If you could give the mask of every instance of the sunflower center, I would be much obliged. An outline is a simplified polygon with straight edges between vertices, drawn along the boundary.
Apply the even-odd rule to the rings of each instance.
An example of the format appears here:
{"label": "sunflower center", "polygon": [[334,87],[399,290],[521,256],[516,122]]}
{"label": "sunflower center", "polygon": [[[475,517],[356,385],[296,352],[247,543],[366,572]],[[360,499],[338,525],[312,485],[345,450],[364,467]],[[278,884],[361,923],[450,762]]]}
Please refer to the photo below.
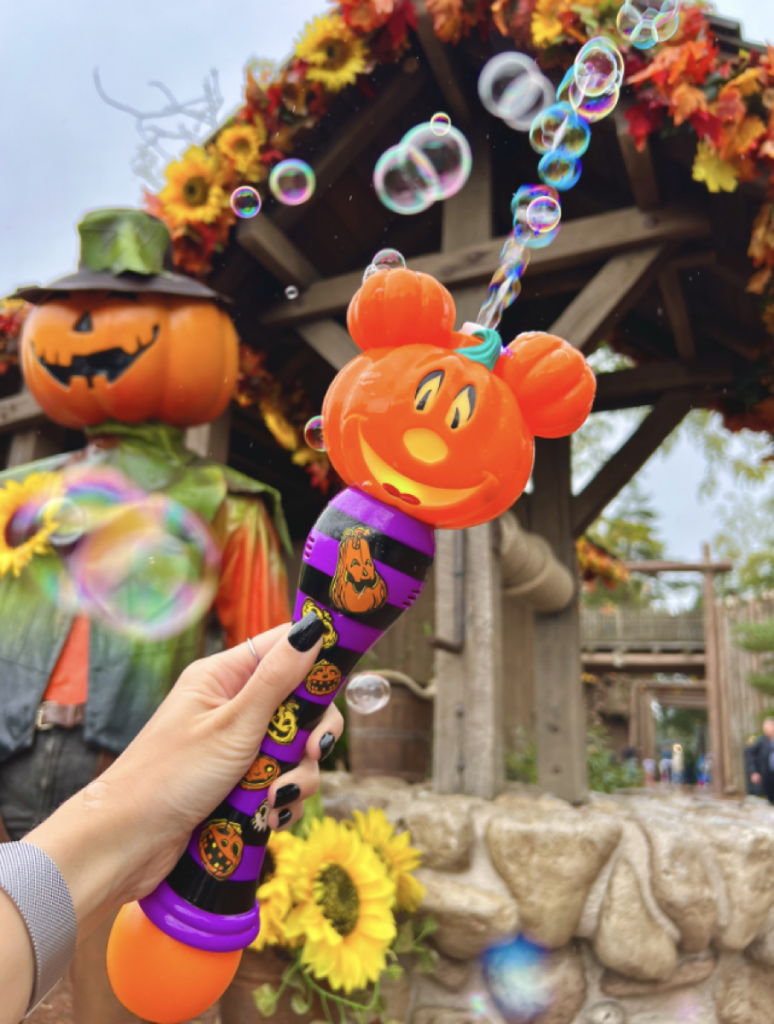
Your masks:
{"label": "sunflower center", "polygon": [[343,867],[337,864],[328,864],[318,874],[314,885],[315,898],[321,909],[323,914],[342,937],[346,937],[353,932],[357,925],[359,914],[359,899],[356,887],[350,876]]}
{"label": "sunflower center", "polygon": [[324,67],[328,70],[338,70],[346,64],[350,58],[350,49],[349,45],[346,41],[332,38],[324,41],[322,48],[326,55],[326,59]]}
{"label": "sunflower center", "polygon": [[194,207],[200,206],[205,204],[208,198],[209,186],[205,178],[200,176],[192,176],[185,181],[183,188],[183,194],[185,201],[189,206]]}
{"label": "sunflower center", "polygon": [[275,873],[276,869],[276,863],[272,852],[267,847],[265,854],[258,881],[258,886],[262,885],[271,880]]}
{"label": "sunflower center", "polygon": [[233,145],[233,152],[240,154],[250,153],[251,147],[250,141],[246,138],[236,139]]}

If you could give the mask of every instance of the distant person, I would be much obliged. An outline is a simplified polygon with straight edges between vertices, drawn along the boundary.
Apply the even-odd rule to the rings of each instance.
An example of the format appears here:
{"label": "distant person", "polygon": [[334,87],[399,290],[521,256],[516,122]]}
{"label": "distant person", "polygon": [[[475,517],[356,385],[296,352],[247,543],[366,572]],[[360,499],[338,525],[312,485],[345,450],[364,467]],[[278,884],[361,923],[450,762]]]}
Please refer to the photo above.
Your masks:
{"label": "distant person", "polygon": [[645,780],[646,786],[651,787],[655,785],[656,761],[652,758],[645,758],[643,761],[643,767],[645,775]]}
{"label": "distant person", "polygon": [[672,752],[671,775],[673,784],[678,785],[682,785],[684,781],[684,752],[681,744],[675,743]]}
{"label": "distant person", "polygon": [[672,779],[672,758],[664,754],[659,763],[660,783],[670,783]]}
{"label": "distant person", "polygon": [[763,734],[746,747],[745,756],[748,777],[752,786],[760,787],[761,793],[768,799],[770,803],[774,804],[774,717],[767,717],[763,724]]}

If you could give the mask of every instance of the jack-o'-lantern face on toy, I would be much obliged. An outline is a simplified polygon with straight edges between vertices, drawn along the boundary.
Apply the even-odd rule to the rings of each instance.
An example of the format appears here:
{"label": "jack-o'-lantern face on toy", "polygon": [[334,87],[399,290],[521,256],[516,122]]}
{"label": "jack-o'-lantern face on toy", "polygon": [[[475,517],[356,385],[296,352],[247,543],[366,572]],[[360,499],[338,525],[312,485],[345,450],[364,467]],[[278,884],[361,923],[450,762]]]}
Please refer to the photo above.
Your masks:
{"label": "jack-o'-lantern face on toy", "polygon": [[[348,316],[349,333],[364,351],[341,371],[328,390],[323,409],[325,445],[335,468],[346,482],[430,525],[458,529],[491,520],[511,506],[526,486],[533,464],[534,435],[556,437],[577,430],[590,411],[595,388],[594,376],[581,354],[558,338],[544,334],[522,335],[504,349],[496,331],[481,329],[474,335],[454,333],[454,304],[446,289],[427,275],[397,268],[369,276],[351,303]],[[428,321],[428,310],[435,310],[435,321]]]}
{"label": "jack-o'-lantern face on toy", "polygon": [[298,702],[292,698],[288,698],[279,706],[269,724],[267,733],[271,739],[280,744],[288,744],[292,742],[298,731],[297,713],[300,706]]}
{"label": "jack-o'-lantern face on toy", "polygon": [[94,426],[110,418],[127,424],[155,420],[182,427],[207,422],[217,417],[229,402],[235,385],[238,355],[237,337],[230,317],[211,301],[164,294],[97,291],[79,291],[50,298],[32,311],[25,325],[22,344],[22,361],[26,382],[48,417],[71,428]]}
{"label": "jack-o'-lantern face on toy", "polygon": [[220,880],[225,880],[235,872],[241,861],[244,848],[240,824],[222,819],[215,819],[207,822],[200,835],[198,846],[199,855],[208,873]]}
{"label": "jack-o'-lantern face on toy", "polygon": [[279,765],[275,758],[262,753],[253,763],[239,784],[240,788],[248,790],[260,790],[268,787],[279,774]]}
{"label": "jack-o'-lantern face on toy", "polygon": [[341,681],[341,672],[337,667],[326,660],[322,659],[316,663],[306,679],[306,689],[315,696],[324,696],[334,692],[338,687]]}

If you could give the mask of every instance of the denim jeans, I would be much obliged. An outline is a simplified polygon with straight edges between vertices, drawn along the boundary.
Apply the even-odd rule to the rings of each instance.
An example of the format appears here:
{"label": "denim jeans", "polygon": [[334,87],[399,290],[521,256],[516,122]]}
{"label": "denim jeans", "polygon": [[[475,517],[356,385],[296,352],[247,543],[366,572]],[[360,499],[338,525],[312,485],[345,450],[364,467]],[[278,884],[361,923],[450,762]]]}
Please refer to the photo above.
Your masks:
{"label": "denim jeans", "polygon": [[12,840],[17,841],[48,817],[56,808],[89,783],[94,776],[99,755],[99,748],[84,741],[82,727],[67,729],[56,726],[48,730],[36,731],[32,747],[13,755],[0,765],[0,811]]}

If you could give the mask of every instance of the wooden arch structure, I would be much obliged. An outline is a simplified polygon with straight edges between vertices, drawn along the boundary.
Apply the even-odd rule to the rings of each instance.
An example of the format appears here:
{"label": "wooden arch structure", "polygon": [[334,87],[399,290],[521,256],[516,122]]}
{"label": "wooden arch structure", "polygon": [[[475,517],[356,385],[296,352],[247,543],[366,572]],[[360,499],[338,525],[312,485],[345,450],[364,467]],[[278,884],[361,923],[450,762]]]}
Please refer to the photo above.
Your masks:
{"label": "wooden arch structure", "polygon": [[[295,208],[266,203],[260,216],[240,223],[210,281],[234,299],[234,318],[243,343],[264,351],[270,368],[279,381],[300,380],[317,409],[335,372],[356,352],[344,326],[345,309],[374,253],[387,244],[402,251],[410,267],[432,273],[453,292],[459,321],[474,320],[510,225],[509,199],[520,184],[535,181],[537,159],[527,140],[484,112],[476,96],[477,72],[493,51],[476,38],[451,48],[438,41],[424,12],[410,52],[397,67],[378,67],[372,77],[373,99],[352,87],[339,95],[330,112],[293,152],[314,166],[318,188],[308,203]],[[765,340],[756,301],[743,290],[750,270],[745,253],[757,200],[754,184],[731,195],[712,196],[690,179],[690,142],[677,136],[637,152],[622,115],[625,96],[614,116],[595,125],[579,184],[563,198],[563,228],[551,246],[534,252],[520,296],[500,325],[504,340],[528,329],[551,329],[586,353],[611,335],[640,365],[600,376],[595,412],[648,405],[650,414],[580,494],[572,494],[570,441],[538,441],[533,493],[520,499],[515,511],[526,528],[548,539],[560,561],[575,571],[575,542],[692,408],[710,406],[722,392],[744,387]],[[586,792],[579,625],[576,603],[561,613],[535,616],[529,655],[511,647],[504,667],[503,638],[514,634],[507,616],[524,614],[501,598],[497,531],[490,525],[468,530],[463,550],[468,619],[464,647],[436,652],[435,787],[493,797],[503,785],[503,676],[510,687],[534,684],[540,781],[551,792],[577,802]],[[380,153],[438,110],[445,110],[470,139],[474,160],[470,181],[459,194],[416,217],[399,217],[380,205],[370,180]],[[234,407],[224,420],[192,432],[188,442],[281,489],[293,536],[301,540],[326,501],[273,439],[256,408]],[[63,441],[37,429],[41,414],[28,394],[0,398],[0,431],[15,432],[8,457],[13,464],[38,457]],[[455,631],[454,577],[459,565],[459,540],[442,533],[436,567],[436,635],[450,640]],[[721,46],[740,47],[738,26],[717,21]],[[293,302],[284,296],[291,284],[301,292]]]}

